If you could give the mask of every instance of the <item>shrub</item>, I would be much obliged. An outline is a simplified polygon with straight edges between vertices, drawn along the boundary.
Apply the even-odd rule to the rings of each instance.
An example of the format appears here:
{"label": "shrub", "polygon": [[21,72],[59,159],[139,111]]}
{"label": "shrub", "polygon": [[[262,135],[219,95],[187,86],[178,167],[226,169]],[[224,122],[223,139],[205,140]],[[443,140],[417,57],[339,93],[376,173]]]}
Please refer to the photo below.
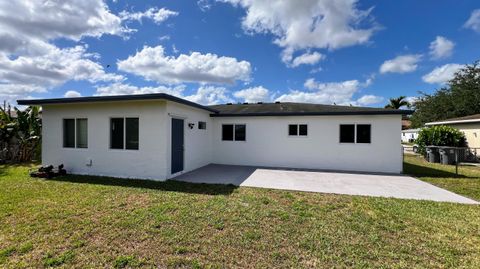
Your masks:
{"label": "shrub", "polygon": [[441,146],[462,147],[466,147],[466,139],[464,133],[452,127],[443,125],[439,125],[421,129],[419,133],[418,137],[415,142],[418,144],[418,149],[421,154],[425,154],[425,150],[426,146]]}

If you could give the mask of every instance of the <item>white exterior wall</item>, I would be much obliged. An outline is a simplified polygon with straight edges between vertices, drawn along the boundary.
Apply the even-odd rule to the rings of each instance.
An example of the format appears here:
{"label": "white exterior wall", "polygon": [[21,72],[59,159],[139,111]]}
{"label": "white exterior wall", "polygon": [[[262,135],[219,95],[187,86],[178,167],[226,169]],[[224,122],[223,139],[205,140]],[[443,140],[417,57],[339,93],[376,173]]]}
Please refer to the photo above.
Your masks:
{"label": "white exterior wall", "polygon": [[[64,163],[68,173],[163,180],[177,176],[171,174],[171,118],[184,118],[184,141],[185,145],[184,158],[184,173],[211,163],[242,165],[339,170],[400,173],[402,169],[401,146],[397,135],[401,130],[401,115],[341,116],[256,117],[211,118],[208,111],[169,101],[153,100],[147,101],[108,102],[102,103],[44,105],[42,115],[43,123],[42,160],[44,165]],[[126,150],[110,149],[110,121],[111,117],[139,117],[139,150]],[[88,118],[88,149],[69,148],[63,148],[63,118]],[[372,124],[372,144],[339,144],[339,124]],[[221,123],[246,123],[246,141],[221,141]],[[308,137],[288,137],[288,124],[308,124]],[[198,121],[206,121],[207,130],[198,130]],[[189,122],[195,124],[191,130],[188,126]],[[92,165],[88,165],[91,159]]]}
{"label": "white exterior wall", "polygon": [[476,148],[480,148],[480,123],[476,122],[471,122],[473,123],[468,123],[452,124],[448,126],[450,126],[457,129],[465,134],[466,139],[468,147]]}
{"label": "white exterior wall", "polygon": [[412,139],[415,140],[418,138],[418,132],[413,132],[406,130],[407,131],[402,131],[401,137],[401,141],[405,143],[407,143],[411,141]]}
{"label": "white exterior wall", "polygon": [[[359,116],[308,116],[286,117],[244,117],[214,118],[213,155],[213,162],[220,164],[244,165],[297,168],[358,171],[400,173],[402,169],[401,143],[398,134],[401,130],[401,115],[377,115]],[[355,144],[339,143],[339,124],[371,124],[371,144]],[[222,141],[221,132],[222,125],[231,123],[246,124],[246,141]],[[308,137],[288,137],[288,124],[308,124]]]}
{"label": "white exterior wall", "polygon": [[[168,174],[167,178],[171,178],[179,174],[193,170],[211,163],[212,157],[212,142],[211,137],[213,129],[212,126],[212,121],[210,116],[211,112],[201,109],[199,109],[169,101],[167,104],[166,114],[167,120],[167,137],[166,141],[167,149],[167,168]],[[173,175],[171,173],[171,119],[174,118],[184,119],[184,148],[184,171]],[[206,122],[206,129],[204,130],[198,129],[198,121],[202,121]],[[189,123],[193,123],[194,126],[191,130],[188,126]]]}
{"label": "white exterior wall", "polygon": [[[42,161],[44,165],[52,164],[56,166],[63,163],[69,173],[110,176],[132,178],[165,179],[167,175],[166,159],[167,153],[165,145],[167,124],[165,115],[166,107],[166,101],[144,101],[142,102],[126,102],[81,104],[47,105],[43,106],[42,117],[43,122],[42,153]],[[139,150],[128,150],[110,149],[110,117],[139,117]],[[88,148],[84,149],[76,148],[63,148],[63,118],[88,118]],[[92,159],[92,166],[87,166],[88,161]]]}
{"label": "white exterior wall", "polygon": [[[137,101],[135,102],[123,102],[61,105],[44,105],[42,114],[43,122],[42,161],[44,165],[52,164],[56,166],[63,163],[69,173],[122,177],[129,178],[142,178],[158,180],[164,180],[172,177],[171,172],[171,117],[184,118],[184,141],[185,145],[184,160],[184,173],[211,163],[212,150],[210,137],[212,128],[210,113],[204,110],[168,101]],[[128,150],[110,149],[110,121],[111,117],[139,117],[139,150]],[[88,118],[88,148],[63,148],[63,122],[64,118]],[[198,121],[207,121],[207,130],[198,129]],[[194,128],[190,129],[187,123],[194,123]],[[86,165],[92,160],[92,166]]]}

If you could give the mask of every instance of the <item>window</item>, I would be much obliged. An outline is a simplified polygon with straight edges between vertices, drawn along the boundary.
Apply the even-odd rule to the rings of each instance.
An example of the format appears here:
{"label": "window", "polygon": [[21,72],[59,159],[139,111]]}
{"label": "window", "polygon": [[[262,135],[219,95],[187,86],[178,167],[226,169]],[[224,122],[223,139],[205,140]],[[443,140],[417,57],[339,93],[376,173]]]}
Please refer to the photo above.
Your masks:
{"label": "window", "polygon": [[290,124],[289,127],[289,136],[297,136],[298,134],[298,125],[294,124]]}
{"label": "window", "polygon": [[222,125],[222,140],[225,141],[245,141],[246,139],[246,125],[244,124],[226,124]]}
{"label": "window", "polygon": [[343,124],[345,125],[340,125],[340,143],[371,143],[371,125],[369,124]]}
{"label": "window", "polygon": [[63,122],[63,147],[68,148],[74,148],[75,146],[75,119],[64,119]]}
{"label": "window", "polygon": [[110,123],[110,149],[116,149],[139,150],[139,118],[111,118]]}
{"label": "window", "polygon": [[308,130],[308,128],[306,124],[300,124],[299,127],[299,135],[302,136],[307,136]]}
{"label": "window", "polygon": [[126,149],[134,150],[138,150],[139,148],[139,119],[137,118],[126,118],[125,121],[125,129],[126,127],[125,134],[126,140],[125,145],[126,143]]}
{"label": "window", "polygon": [[357,127],[356,137],[357,136],[356,142],[359,143],[371,143],[371,125],[365,124],[359,124],[355,127]]}
{"label": "window", "polygon": [[85,117],[81,119],[76,119],[76,147],[79,148],[87,148],[88,146],[88,121]]}
{"label": "window", "polygon": [[355,125],[353,124],[346,124],[344,125],[340,125],[340,143],[354,143],[355,141]]}
{"label": "window", "polygon": [[246,126],[244,125],[235,125],[235,141],[245,141],[246,139]]}
{"label": "window", "polygon": [[111,130],[110,143],[110,148],[113,149],[123,149],[124,147],[124,143],[123,145],[124,139],[124,119],[122,118],[111,118],[110,125]]}
{"label": "window", "polygon": [[232,124],[224,124],[226,125],[222,125],[222,140],[227,141],[233,141],[233,136],[234,130],[233,132],[234,125]]}
{"label": "window", "polygon": [[206,128],[206,122],[200,121],[198,123],[198,128],[201,129],[205,130]]}
{"label": "window", "polygon": [[63,147],[68,148],[88,148],[88,120],[84,118],[80,118],[78,119],[63,119]]}
{"label": "window", "polygon": [[289,136],[307,136],[308,132],[308,126],[305,124],[290,124],[289,127],[288,132]]}

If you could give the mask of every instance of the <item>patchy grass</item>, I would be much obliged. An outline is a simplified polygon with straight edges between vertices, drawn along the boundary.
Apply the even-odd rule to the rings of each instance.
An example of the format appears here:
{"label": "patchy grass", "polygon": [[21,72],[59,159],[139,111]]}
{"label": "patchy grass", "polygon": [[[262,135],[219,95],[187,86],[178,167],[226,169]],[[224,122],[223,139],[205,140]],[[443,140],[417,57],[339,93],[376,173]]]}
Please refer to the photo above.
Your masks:
{"label": "patchy grass", "polygon": [[404,170],[405,174],[410,174],[428,182],[451,191],[471,198],[480,201],[480,168],[472,166],[459,166],[458,170],[459,174],[458,177],[455,173],[455,165],[444,165],[433,163],[429,163],[419,156],[405,155]]}
{"label": "patchy grass", "polygon": [[[185,183],[140,181],[93,177],[70,176],[54,180],[34,179],[27,177],[27,166],[0,166],[0,268],[32,267],[123,268],[143,267],[202,268],[246,267],[311,267],[456,268],[480,268],[480,206],[421,201],[282,191],[218,185],[197,185]],[[412,163],[417,170],[424,163]]]}

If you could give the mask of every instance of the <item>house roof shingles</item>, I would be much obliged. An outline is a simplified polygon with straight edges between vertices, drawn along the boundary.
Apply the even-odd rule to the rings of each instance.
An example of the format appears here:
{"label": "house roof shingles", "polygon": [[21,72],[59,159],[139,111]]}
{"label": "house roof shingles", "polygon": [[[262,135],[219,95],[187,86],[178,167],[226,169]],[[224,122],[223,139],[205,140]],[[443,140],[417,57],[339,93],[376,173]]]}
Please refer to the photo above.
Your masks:
{"label": "house roof shingles", "polygon": [[281,102],[281,103],[275,102],[277,103],[255,103],[233,104],[214,105],[209,107],[219,111],[220,112],[211,116],[216,117],[247,116],[286,116],[309,115],[368,115],[391,114],[411,114],[410,110],[389,109],[365,107],[345,106],[304,103]]}
{"label": "house roof shingles", "polygon": [[70,98],[17,100],[18,105],[35,105],[58,104],[88,103],[97,102],[136,101],[149,100],[166,100],[206,110],[212,112],[211,117],[217,117],[254,116],[297,116],[320,115],[385,115],[394,114],[403,115],[413,113],[409,110],[391,109],[364,107],[347,106],[304,103],[283,102],[267,103],[226,104],[220,105],[204,106],[187,100],[163,93],[158,93],[154,94],[125,95],[109,96],[80,97]]}

